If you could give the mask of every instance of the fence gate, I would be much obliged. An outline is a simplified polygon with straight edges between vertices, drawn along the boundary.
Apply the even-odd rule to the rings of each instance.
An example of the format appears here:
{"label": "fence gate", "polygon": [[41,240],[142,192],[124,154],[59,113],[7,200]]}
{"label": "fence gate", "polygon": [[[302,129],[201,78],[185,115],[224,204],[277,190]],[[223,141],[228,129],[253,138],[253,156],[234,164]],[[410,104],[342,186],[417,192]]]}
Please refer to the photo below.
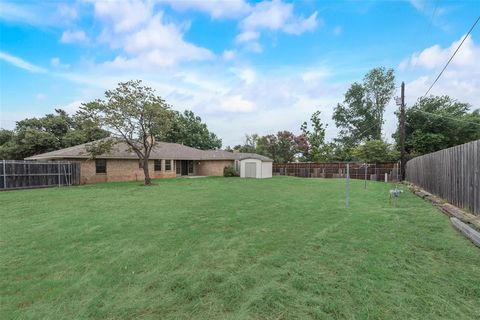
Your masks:
{"label": "fence gate", "polygon": [[5,190],[29,188],[34,188],[54,186],[68,186],[80,184],[80,162],[62,161],[30,161],[8,160],[2,160],[0,163],[0,190]]}

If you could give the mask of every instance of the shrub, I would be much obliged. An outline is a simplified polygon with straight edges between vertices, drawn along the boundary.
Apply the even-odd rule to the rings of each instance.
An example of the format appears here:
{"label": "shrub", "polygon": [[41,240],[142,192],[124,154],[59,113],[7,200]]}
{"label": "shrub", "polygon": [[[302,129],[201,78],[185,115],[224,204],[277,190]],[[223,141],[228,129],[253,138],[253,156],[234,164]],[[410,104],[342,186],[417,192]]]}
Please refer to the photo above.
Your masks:
{"label": "shrub", "polygon": [[224,177],[235,177],[239,176],[239,174],[235,169],[233,166],[229,165],[224,168],[223,173]]}

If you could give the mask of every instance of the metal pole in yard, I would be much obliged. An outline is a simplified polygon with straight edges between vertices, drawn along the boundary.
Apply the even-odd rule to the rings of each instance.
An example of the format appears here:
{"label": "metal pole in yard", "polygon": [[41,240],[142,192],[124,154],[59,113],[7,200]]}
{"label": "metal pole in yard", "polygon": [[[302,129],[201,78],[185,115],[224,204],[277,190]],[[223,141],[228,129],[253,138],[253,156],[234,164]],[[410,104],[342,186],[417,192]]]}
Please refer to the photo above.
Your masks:
{"label": "metal pole in yard", "polygon": [[3,182],[4,188],[6,191],[7,186],[6,179],[6,160],[3,160]]}
{"label": "metal pole in yard", "polygon": [[349,201],[350,193],[349,182],[350,176],[349,163],[347,163],[347,169],[346,167],[347,172],[346,177],[346,206],[348,209],[349,205]]}
{"label": "metal pole in yard", "polygon": [[364,182],[364,189],[366,189],[367,185],[367,165],[368,164],[364,163],[365,167]]}
{"label": "metal pole in yard", "polygon": [[58,163],[58,184],[59,188],[61,185],[61,181],[60,177],[61,179],[60,172],[60,163]]}

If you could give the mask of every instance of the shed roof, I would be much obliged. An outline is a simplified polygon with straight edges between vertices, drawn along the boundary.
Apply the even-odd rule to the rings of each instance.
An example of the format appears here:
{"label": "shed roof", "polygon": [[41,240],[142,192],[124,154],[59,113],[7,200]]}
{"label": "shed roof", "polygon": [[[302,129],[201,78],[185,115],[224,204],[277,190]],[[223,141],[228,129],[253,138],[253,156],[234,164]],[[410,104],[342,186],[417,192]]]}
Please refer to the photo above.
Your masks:
{"label": "shed roof", "polygon": [[[268,162],[273,162],[270,158],[253,153],[239,153],[222,150],[201,150],[175,143],[160,142],[156,142],[154,147],[151,152],[150,159],[194,160],[242,160],[248,158],[252,158]],[[87,159],[91,157],[88,151],[88,147],[99,141],[97,141],[87,143],[46,153],[40,154],[25,158],[25,160],[43,160],[66,159]],[[96,156],[96,158],[105,159],[138,159],[138,157],[125,142],[119,140],[118,142],[114,144],[110,152]]]}

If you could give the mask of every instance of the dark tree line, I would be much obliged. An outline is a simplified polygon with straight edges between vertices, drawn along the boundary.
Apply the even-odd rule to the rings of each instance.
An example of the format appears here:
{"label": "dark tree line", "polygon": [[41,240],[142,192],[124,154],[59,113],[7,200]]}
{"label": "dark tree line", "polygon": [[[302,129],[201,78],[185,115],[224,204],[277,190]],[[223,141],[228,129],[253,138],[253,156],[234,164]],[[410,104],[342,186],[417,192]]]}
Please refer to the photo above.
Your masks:
{"label": "dark tree line", "polygon": [[15,128],[11,130],[0,129],[0,158],[5,159],[22,159],[33,155],[56,150],[103,138],[109,136],[108,132],[102,129],[95,123],[90,120],[83,117],[78,113],[72,116],[68,115],[63,109],[55,109],[55,113],[46,115],[39,118],[29,118],[17,122]]}

